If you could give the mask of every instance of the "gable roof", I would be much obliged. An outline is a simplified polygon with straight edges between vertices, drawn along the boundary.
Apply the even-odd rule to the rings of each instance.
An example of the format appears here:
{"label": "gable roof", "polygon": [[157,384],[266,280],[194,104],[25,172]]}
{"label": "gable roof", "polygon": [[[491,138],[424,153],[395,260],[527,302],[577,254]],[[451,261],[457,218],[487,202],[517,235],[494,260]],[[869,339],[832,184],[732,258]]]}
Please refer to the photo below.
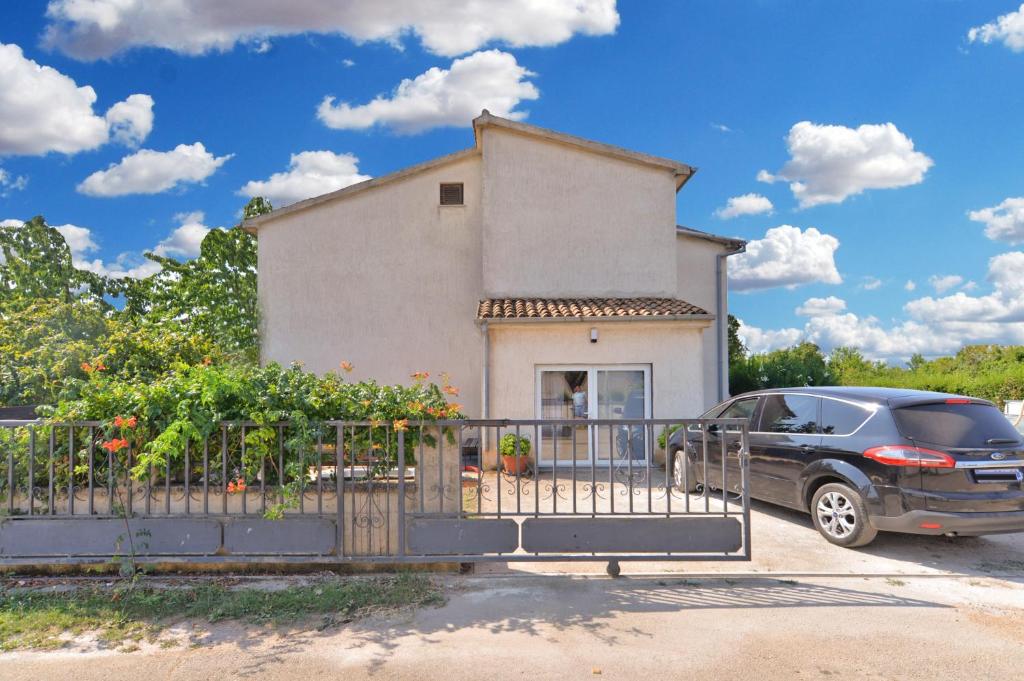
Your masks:
{"label": "gable roof", "polygon": [[629,150],[492,115],[485,109],[473,122],[475,146],[455,153],[440,157],[328,193],[300,201],[274,210],[270,213],[245,220],[242,227],[246,230],[255,233],[261,225],[282,216],[292,214],[320,204],[342,198],[472,156],[481,154],[483,146],[481,131],[487,127],[497,127],[582,149],[590,152],[675,172],[677,192],[692,176],[697,169],[681,162]]}
{"label": "gable roof", "polygon": [[719,244],[725,246],[730,249],[730,254],[743,252],[748,242],[739,238],[726,237],[683,226],[677,225],[676,230],[677,236],[682,236],[695,238]]}
{"label": "gable roof", "polygon": [[477,319],[482,321],[489,320],[626,319],[647,318],[654,320],[665,320],[685,318],[694,319],[706,319],[711,317],[708,312],[683,300],[672,298],[491,298],[481,300],[478,307]]}
{"label": "gable roof", "polygon": [[482,146],[480,131],[487,127],[496,127],[571,146],[591,152],[636,163],[675,171],[677,191],[690,179],[697,169],[682,162],[634,151],[616,146],[590,140],[545,128],[492,115],[488,110],[484,109],[479,117],[473,120],[474,132],[478,148]]}

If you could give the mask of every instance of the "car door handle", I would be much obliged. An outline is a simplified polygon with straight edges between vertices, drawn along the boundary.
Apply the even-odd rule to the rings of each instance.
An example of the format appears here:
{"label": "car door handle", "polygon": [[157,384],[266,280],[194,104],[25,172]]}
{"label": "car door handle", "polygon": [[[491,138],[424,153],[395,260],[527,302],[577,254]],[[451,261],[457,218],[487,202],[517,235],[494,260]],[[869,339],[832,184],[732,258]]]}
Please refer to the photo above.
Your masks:
{"label": "car door handle", "polygon": [[805,444],[800,446],[800,450],[804,453],[808,454],[812,453],[816,451],[816,447],[812,445]]}

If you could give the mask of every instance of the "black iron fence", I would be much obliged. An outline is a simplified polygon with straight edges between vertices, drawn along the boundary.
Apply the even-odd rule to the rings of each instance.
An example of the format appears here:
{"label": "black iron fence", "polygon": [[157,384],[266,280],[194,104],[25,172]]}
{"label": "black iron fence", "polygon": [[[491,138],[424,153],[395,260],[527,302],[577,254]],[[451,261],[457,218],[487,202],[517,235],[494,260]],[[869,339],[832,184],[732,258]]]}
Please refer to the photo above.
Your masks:
{"label": "black iron fence", "polygon": [[141,442],[113,436],[108,423],[92,422],[50,424],[37,421],[0,421],[0,464],[6,468],[0,487],[0,564],[106,561],[130,551],[141,559],[167,561],[244,561],[349,562],[601,560],[750,560],[747,425],[742,420],[567,420],[469,420],[428,422],[220,423],[209,433]]}

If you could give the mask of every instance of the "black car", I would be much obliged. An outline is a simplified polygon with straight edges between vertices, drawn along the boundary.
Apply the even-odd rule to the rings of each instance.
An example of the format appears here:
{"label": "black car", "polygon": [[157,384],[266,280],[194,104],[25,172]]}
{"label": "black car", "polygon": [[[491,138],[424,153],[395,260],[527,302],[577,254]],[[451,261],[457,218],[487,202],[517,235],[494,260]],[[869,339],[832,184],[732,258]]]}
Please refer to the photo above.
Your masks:
{"label": "black car", "polygon": [[[1024,438],[991,401],[955,395],[888,388],[846,387],[817,387],[758,391],[737,396],[711,409],[702,418],[745,418],[750,422],[750,495],[755,498],[811,513],[815,526],[828,541],[846,548],[867,545],[880,530],[920,534],[977,535],[1024,531]],[[722,435],[714,426],[708,427],[708,466],[704,465],[702,452],[705,435],[697,425],[674,433],[669,440],[676,485],[691,492],[702,486],[722,489]],[[739,492],[739,438],[726,434],[725,488]]]}

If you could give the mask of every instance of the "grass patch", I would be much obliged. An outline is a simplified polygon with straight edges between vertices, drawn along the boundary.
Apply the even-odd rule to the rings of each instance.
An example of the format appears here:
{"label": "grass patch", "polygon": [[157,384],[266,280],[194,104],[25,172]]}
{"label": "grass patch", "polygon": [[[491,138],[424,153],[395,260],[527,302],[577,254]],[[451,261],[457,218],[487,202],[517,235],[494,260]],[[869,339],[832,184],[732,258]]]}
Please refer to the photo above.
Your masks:
{"label": "grass patch", "polygon": [[0,651],[26,648],[51,649],[62,647],[70,636],[96,630],[102,643],[114,645],[154,638],[165,625],[175,620],[194,619],[212,622],[235,620],[247,623],[282,625],[297,623],[318,615],[330,616],[329,622],[347,621],[372,612],[387,612],[405,608],[442,604],[443,598],[439,589],[426,577],[414,574],[362,579],[338,579],[307,586],[297,586],[271,591],[248,588],[232,589],[216,584],[206,584],[195,587],[157,589],[140,586],[130,589],[83,588],[61,593],[0,591]]}

